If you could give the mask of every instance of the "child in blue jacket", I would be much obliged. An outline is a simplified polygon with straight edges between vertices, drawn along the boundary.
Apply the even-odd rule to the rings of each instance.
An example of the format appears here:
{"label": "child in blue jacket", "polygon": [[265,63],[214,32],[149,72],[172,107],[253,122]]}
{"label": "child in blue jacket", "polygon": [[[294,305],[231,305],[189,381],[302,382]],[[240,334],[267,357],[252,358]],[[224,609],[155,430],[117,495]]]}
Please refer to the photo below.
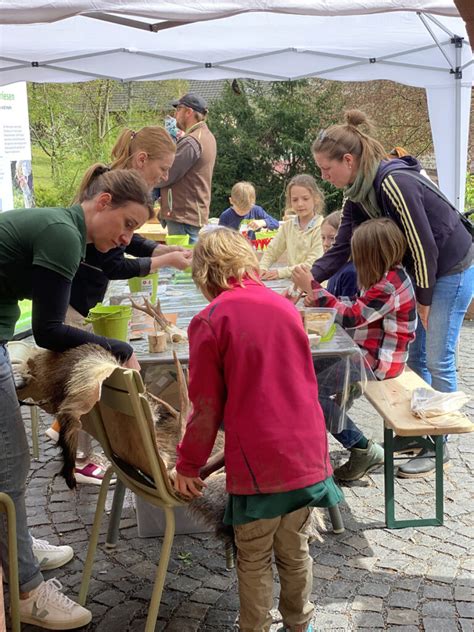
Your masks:
{"label": "child in blue jacket", "polygon": [[256,194],[254,186],[249,182],[242,181],[235,184],[232,188],[230,199],[231,207],[223,211],[219,219],[219,225],[225,226],[236,230],[240,229],[241,221],[248,220],[247,226],[249,230],[248,237],[255,240],[255,232],[263,228],[270,230],[277,230],[279,227],[279,222],[265,211],[262,207],[255,204],[256,198]]}

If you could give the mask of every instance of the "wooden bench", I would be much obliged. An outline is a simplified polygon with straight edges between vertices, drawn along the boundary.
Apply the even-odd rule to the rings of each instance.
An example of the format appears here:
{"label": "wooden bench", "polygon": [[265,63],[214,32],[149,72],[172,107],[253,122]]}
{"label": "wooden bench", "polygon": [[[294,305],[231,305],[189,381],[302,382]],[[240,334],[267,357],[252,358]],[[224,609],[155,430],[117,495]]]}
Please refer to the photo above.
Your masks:
{"label": "wooden bench", "polygon": [[[382,381],[372,381],[367,383],[365,393],[367,399],[382,417],[384,421],[384,446],[385,450],[384,469],[385,509],[386,527],[391,528],[399,528],[415,526],[434,526],[443,524],[444,507],[443,478],[443,435],[473,432],[474,426],[466,415],[456,413],[431,418],[432,423],[421,419],[412,414],[410,405],[413,391],[417,388],[431,388],[424,380],[411,370],[406,369],[399,377]],[[418,438],[421,442],[426,441],[423,437],[431,436],[435,446],[435,491],[436,513],[434,518],[416,518],[405,520],[396,520],[395,516],[393,439],[394,433],[400,437]],[[405,457],[396,457],[397,460]]]}

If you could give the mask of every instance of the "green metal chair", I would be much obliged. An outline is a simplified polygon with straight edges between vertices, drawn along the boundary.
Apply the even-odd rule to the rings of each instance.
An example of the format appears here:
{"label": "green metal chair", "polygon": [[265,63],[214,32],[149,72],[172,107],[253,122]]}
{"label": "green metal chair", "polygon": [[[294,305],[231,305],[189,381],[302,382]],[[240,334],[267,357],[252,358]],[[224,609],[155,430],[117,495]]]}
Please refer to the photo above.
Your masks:
{"label": "green metal chair", "polygon": [[16,526],[16,516],[14,504],[10,496],[4,493],[0,492],[0,512],[5,513],[7,520],[8,542],[8,556],[9,572],[8,576],[11,611],[11,628],[12,632],[20,632],[19,599],[19,589],[18,566]]}
{"label": "green metal chair", "polygon": [[174,508],[186,504],[175,496],[164,464],[160,457],[156,443],[151,410],[144,393],[145,389],[140,375],[137,371],[117,368],[103,384],[100,400],[89,413],[82,418],[83,428],[98,440],[111,464],[104,477],[99,494],[79,596],[79,603],[85,606],[105,503],[111,477],[114,471],[122,484],[148,502],[163,509],[165,516],[166,526],[144,632],[154,632],[175,532],[175,521]]}

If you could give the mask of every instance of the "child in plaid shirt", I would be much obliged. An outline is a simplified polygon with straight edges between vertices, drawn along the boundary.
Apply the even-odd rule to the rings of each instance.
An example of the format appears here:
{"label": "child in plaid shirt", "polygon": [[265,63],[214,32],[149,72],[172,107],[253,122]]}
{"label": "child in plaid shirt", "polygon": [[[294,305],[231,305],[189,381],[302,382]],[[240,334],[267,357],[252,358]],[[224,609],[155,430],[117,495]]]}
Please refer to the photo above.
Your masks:
{"label": "child in plaid shirt", "polygon": [[[336,321],[347,329],[360,348],[366,364],[378,380],[396,377],[404,370],[408,357],[408,345],[414,340],[417,321],[415,292],[410,278],[401,264],[407,246],[405,236],[390,218],[378,218],[364,222],[354,231],[351,243],[351,254],[357,273],[361,296],[350,302],[343,302],[325,290],[312,276],[310,271],[304,266],[298,266],[293,273],[293,282],[308,294],[305,302],[306,306],[332,307],[337,310]],[[339,480],[357,480],[383,462],[383,448],[367,438],[347,415],[344,421],[344,430],[334,435],[350,452],[349,460],[333,472]],[[317,367],[320,402],[328,423],[341,413],[337,401],[330,397],[338,393],[337,374],[327,361],[327,367]],[[354,366],[350,380],[355,383],[360,379]]]}

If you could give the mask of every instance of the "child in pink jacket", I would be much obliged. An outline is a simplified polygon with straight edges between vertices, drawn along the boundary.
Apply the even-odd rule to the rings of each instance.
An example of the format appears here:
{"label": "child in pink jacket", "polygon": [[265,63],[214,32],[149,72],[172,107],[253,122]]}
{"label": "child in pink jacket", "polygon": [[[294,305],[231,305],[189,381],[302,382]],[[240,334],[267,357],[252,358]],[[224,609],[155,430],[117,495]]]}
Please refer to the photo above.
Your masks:
{"label": "child in pink jacket", "polygon": [[189,327],[190,357],[190,377],[189,392],[193,407],[183,439],[178,448],[175,489],[186,496],[200,496],[205,485],[199,474],[211,452],[218,429],[223,421],[225,433],[225,465],[229,499],[224,521],[233,525],[237,550],[240,605],[240,629],[244,631],[269,630],[272,622],[270,611],[273,605],[272,551],[275,556],[281,587],[279,607],[287,630],[302,632],[311,631],[312,605],[309,600],[312,588],[312,565],[305,528],[312,506],[333,506],[343,498],[333,480],[323,414],[318,401],[318,393],[309,344],[298,312],[290,302],[261,283],[257,258],[247,241],[229,229],[219,228],[202,235],[195,248],[193,259],[193,279],[211,304],[194,317]]}

